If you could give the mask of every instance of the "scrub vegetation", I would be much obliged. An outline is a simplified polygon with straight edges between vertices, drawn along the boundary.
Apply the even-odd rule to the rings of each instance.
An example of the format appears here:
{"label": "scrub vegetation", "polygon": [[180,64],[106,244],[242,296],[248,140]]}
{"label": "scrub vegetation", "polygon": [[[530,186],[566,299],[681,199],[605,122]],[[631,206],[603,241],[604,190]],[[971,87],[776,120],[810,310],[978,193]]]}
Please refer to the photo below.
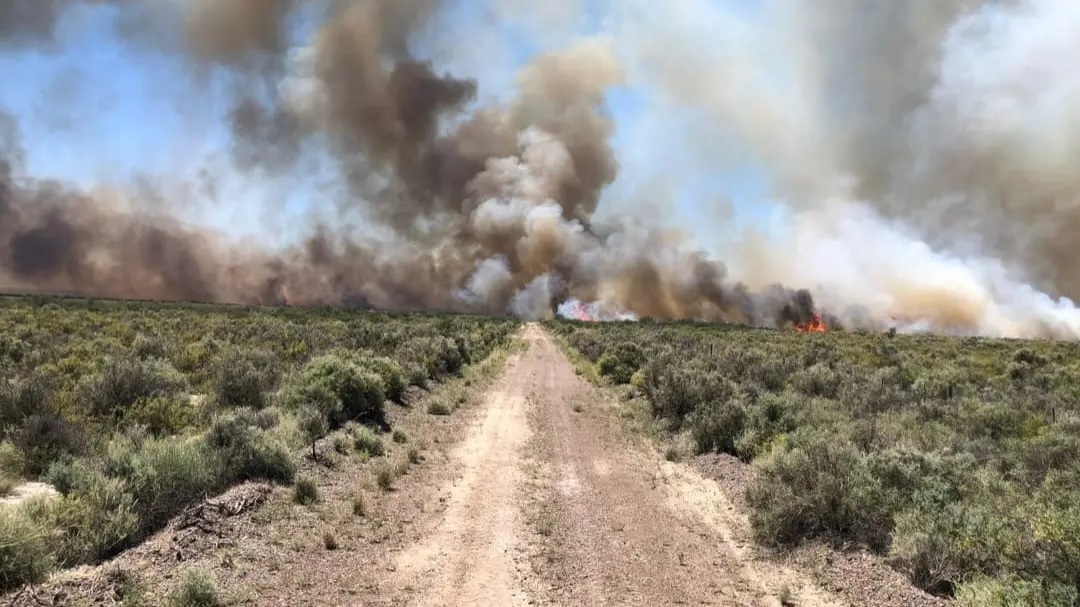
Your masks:
{"label": "scrub vegetation", "polygon": [[550,322],[546,326],[567,346],[581,374],[609,384],[628,384],[623,393],[649,411],[652,424],[671,438],[687,440],[698,453],[724,452],[753,463],[755,474],[746,494],[754,531],[760,543],[781,548],[821,539],[840,548],[858,546],[880,553],[922,589],[972,605],[1072,605],[1077,602],[1080,558],[1080,344],[846,332],[803,333],[688,323],[658,323],[647,320],[633,323]]}
{"label": "scrub vegetation", "polygon": [[[395,436],[386,418],[386,403],[409,401],[409,394],[461,376],[466,367],[509,343],[517,321],[467,316],[374,313],[334,309],[265,308],[26,297],[0,297],[0,494],[7,494],[26,481],[47,482],[59,492],[0,507],[0,592],[41,580],[55,569],[99,562],[147,538],[185,508],[245,480],[263,480],[295,488],[296,500],[309,503],[319,499],[309,478],[297,472],[302,457],[323,459],[338,453],[316,453],[315,444],[340,427],[351,431],[357,449],[377,457],[385,444],[408,439],[402,431]],[[342,451],[352,444],[336,434]],[[184,597],[207,594],[187,589]]]}

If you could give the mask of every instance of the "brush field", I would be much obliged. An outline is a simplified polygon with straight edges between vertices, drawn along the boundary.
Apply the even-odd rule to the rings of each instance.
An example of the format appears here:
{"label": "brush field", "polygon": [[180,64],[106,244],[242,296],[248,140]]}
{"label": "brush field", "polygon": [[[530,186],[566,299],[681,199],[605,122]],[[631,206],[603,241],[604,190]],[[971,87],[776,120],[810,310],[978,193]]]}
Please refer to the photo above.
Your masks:
{"label": "brush field", "polygon": [[335,449],[381,451],[384,443],[405,441],[403,433],[392,434],[385,413],[388,402],[408,402],[414,393],[460,375],[467,366],[510,342],[517,321],[464,316],[364,313],[341,310],[264,309],[223,306],[113,302],[27,297],[0,298],[0,499],[29,480],[48,482],[61,495],[34,497],[19,504],[0,507],[0,593],[43,578],[55,569],[99,562],[150,536],[186,507],[247,479],[295,485],[300,500],[311,483],[297,474],[298,453],[317,458],[314,444],[336,428],[347,427],[351,441],[337,435]]}
{"label": "brush field", "polygon": [[1078,344],[837,332],[807,334],[682,323],[586,323],[558,321],[545,324],[578,358],[578,372],[601,382],[626,386],[622,394],[646,413],[651,429],[670,441],[669,456],[676,460],[680,444],[700,453],[723,452],[755,464],[753,478],[746,494],[754,533],[758,542],[781,549],[821,540],[840,548],[865,548],[882,555],[921,588],[968,605],[1072,605],[1077,603],[1080,565],[1080,348]]}

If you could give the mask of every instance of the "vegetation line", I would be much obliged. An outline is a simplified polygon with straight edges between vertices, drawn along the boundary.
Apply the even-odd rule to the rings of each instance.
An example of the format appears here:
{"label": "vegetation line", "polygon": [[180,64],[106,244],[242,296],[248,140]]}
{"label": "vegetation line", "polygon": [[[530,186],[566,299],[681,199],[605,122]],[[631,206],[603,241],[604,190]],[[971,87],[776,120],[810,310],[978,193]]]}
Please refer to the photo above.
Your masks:
{"label": "vegetation line", "polygon": [[25,480],[43,480],[56,488],[60,496],[40,495],[14,506],[0,506],[0,593],[41,579],[54,569],[98,562],[146,538],[187,506],[249,478],[290,485],[296,477],[299,453],[317,456],[314,445],[335,429],[348,425],[351,432],[389,433],[385,403],[409,401],[411,394],[445,383],[462,403],[461,386],[498,365],[517,325],[516,321],[466,316],[402,315],[335,310],[249,309],[108,302],[103,304],[36,298],[1,298],[0,303],[0,488],[9,491]]}
{"label": "vegetation line", "polygon": [[[919,587],[967,605],[1074,605],[1080,592],[1080,345],[1069,343],[830,332],[810,334],[676,323],[587,323],[553,320],[546,325],[574,354],[579,372],[615,386],[669,436],[686,439],[689,451],[729,453],[755,465],[756,473],[747,494],[756,539],[766,545],[794,546],[815,538],[840,546],[863,546],[884,556]],[[681,454],[673,447],[668,456],[676,460]]]}

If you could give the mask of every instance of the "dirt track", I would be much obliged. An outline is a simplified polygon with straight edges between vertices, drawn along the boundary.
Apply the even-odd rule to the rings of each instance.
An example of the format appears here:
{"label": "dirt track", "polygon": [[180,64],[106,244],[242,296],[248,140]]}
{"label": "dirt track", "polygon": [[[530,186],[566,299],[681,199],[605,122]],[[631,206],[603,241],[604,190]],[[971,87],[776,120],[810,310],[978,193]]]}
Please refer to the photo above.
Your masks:
{"label": "dirt track", "polygon": [[392,574],[374,583],[376,594],[360,604],[415,605],[778,605],[785,587],[796,604],[806,606],[844,604],[799,574],[765,560],[737,539],[745,522],[714,484],[684,466],[666,462],[645,444],[626,435],[600,393],[577,377],[568,361],[538,325],[524,329],[531,348],[513,363],[490,392],[474,426],[455,454],[460,474],[437,491],[444,508],[420,539],[392,555]]}

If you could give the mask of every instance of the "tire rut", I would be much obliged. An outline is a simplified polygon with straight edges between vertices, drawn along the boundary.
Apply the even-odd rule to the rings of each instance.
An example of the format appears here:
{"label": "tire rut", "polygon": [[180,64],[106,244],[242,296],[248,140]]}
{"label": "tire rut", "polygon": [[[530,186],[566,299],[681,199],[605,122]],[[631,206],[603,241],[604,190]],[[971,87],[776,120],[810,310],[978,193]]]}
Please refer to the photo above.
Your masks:
{"label": "tire rut", "polygon": [[433,532],[396,555],[394,571],[379,598],[392,605],[780,605],[779,594],[790,590],[800,606],[844,605],[797,572],[763,559],[741,542],[740,520],[715,484],[683,466],[661,460],[654,449],[627,435],[610,411],[602,394],[576,376],[569,362],[539,325],[527,325],[523,332],[530,350],[512,364],[487,397],[479,422],[455,453],[463,474],[438,492],[445,509]]}

